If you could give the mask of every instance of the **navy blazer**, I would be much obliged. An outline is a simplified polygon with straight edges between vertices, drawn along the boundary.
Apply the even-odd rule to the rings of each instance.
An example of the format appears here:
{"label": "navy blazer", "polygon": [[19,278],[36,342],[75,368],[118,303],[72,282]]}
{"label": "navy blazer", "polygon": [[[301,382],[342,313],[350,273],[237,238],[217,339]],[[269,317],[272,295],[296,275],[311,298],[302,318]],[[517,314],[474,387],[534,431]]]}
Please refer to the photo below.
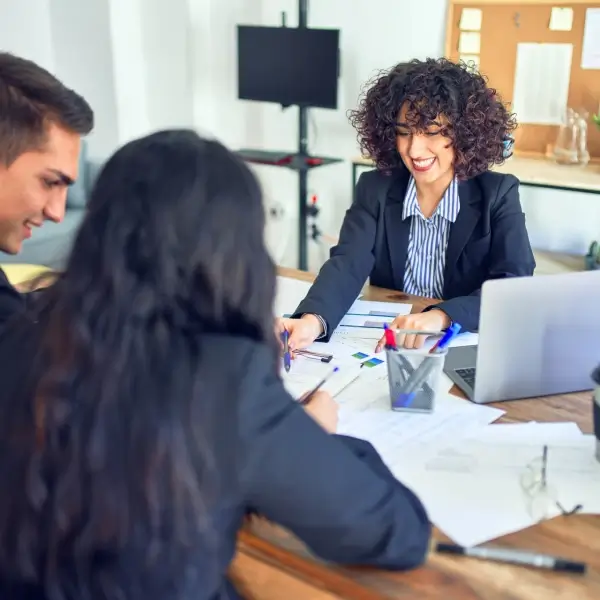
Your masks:
{"label": "navy blazer", "polygon": [[[390,175],[374,170],[362,174],[357,184],[356,200],[347,212],[342,227],[338,244],[332,249],[330,258],[323,266],[309,293],[296,310],[295,317],[308,313],[320,315],[327,323],[327,339],[338,325],[368,279],[372,285],[402,291],[409,238],[411,218],[403,219],[403,205],[410,174],[406,168],[398,168]],[[443,301],[436,305],[465,330],[478,331],[481,285],[488,279],[533,275],[535,264],[519,199],[519,182],[516,177],[489,171],[459,184],[460,210],[456,220],[451,226],[447,249],[444,276]]]}
{"label": "navy blazer", "polygon": [[[345,436],[327,435],[287,393],[278,374],[272,349],[258,342],[232,335],[200,334],[199,397],[189,399],[189,413],[196,416],[204,447],[219,474],[218,485],[207,496],[205,514],[207,535],[191,534],[188,555],[169,560],[169,539],[164,539],[164,561],[146,562],[151,529],[145,509],[129,514],[132,535],[125,546],[113,545],[110,538],[97,540],[97,544],[74,545],[69,538],[59,540],[57,576],[68,591],[65,600],[79,600],[78,582],[83,576],[94,590],[89,600],[106,599],[105,581],[118,583],[123,597],[133,600],[211,600],[236,598],[225,578],[234,553],[237,533],[247,513],[258,513],[292,531],[318,555],[329,561],[397,569],[416,567],[427,558],[431,527],[423,505],[413,493],[395,478],[370,443]],[[32,451],[30,443],[35,426],[34,399],[38,375],[48,367],[37,359],[45,318],[31,322],[26,315],[11,320],[2,333],[0,347],[0,489],[14,491],[0,498],[0,506],[7,514],[14,503],[23,501],[24,458]],[[47,600],[44,569],[27,564],[20,573],[1,559],[11,550],[1,545],[12,539],[9,534],[0,540],[0,599]],[[173,369],[181,369],[189,376],[189,354],[177,351],[171,357]],[[44,565],[47,538],[43,532],[34,536],[40,565]],[[49,518],[46,506],[32,505],[31,513],[46,526]],[[82,466],[81,493],[89,493],[93,475]],[[96,503],[110,505],[110,490],[103,496],[96,491]],[[56,490],[49,478],[47,502],[50,506]],[[130,479],[142,476],[132,466]],[[198,473],[205,473],[205,463],[198,463]],[[158,471],[156,476],[169,477],[167,472]]]}

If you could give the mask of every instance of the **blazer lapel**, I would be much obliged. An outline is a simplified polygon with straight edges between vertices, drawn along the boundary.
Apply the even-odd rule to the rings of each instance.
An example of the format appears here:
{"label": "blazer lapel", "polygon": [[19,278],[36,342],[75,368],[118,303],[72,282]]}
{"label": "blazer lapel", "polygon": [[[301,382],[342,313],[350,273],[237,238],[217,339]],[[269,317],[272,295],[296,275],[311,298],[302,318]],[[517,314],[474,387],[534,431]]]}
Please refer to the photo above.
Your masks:
{"label": "blazer lapel", "polygon": [[403,220],[402,216],[405,196],[408,183],[408,172],[401,171],[388,190],[387,200],[384,217],[386,234],[392,270],[392,276],[395,288],[399,290],[403,290],[405,268],[407,256],[411,218]]}
{"label": "blazer lapel", "polygon": [[459,183],[459,190],[460,210],[455,221],[450,228],[450,233],[446,253],[446,259],[444,273],[445,289],[452,277],[456,264],[480,217],[478,190],[474,189],[472,181],[467,181]]}

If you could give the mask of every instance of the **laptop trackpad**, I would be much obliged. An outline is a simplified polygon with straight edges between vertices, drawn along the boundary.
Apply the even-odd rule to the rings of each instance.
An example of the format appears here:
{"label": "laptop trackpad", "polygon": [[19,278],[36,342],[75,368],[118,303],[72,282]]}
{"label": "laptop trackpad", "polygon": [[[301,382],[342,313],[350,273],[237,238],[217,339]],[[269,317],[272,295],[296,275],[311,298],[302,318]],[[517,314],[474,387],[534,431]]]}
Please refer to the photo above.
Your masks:
{"label": "laptop trackpad", "polygon": [[448,351],[445,362],[444,371],[449,372],[459,369],[472,368],[476,368],[477,350],[476,344],[471,346],[466,346],[450,348]]}

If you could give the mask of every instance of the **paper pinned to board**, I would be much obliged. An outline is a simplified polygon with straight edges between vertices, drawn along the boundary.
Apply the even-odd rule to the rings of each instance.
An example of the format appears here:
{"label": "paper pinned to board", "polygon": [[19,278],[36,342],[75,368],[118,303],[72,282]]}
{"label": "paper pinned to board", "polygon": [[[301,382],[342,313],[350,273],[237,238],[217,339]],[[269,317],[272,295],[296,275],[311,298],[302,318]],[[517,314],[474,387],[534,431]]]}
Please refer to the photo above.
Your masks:
{"label": "paper pinned to board", "polygon": [[459,38],[459,45],[458,50],[460,54],[480,54],[480,32],[461,32]]}
{"label": "paper pinned to board", "polygon": [[587,8],[586,13],[583,40],[581,64],[581,69],[600,69],[600,8]]}
{"label": "paper pinned to board", "polygon": [[459,24],[459,29],[463,31],[480,31],[482,23],[482,10],[477,8],[463,8],[461,12],[461,16]]}
{"label": "paper pinned to board", "polygon": [[571,31],[573,23],[573,8],[569,7],[552,7],[550,20],[549,29],[553,31]]}
{"label": "paper pinned to board", "polygon": [[517,48],[517,54],[512,105],[512,109],[516,114],[519,123],[524,124],[559,125],[563,123],[566,113],[573,51],[573,44],[518,43]]}

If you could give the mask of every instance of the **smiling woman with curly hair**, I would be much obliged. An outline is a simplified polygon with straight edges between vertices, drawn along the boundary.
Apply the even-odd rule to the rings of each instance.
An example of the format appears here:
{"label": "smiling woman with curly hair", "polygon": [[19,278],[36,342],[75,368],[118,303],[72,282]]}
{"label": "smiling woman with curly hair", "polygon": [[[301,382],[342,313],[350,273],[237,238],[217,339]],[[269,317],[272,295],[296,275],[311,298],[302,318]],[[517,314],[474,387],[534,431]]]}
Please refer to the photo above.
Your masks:
{"label": "smiling woman with curly hair", "polygon": [[[357,109],[350,112],[350,120],[357,131],[360,149],[374,160],[376,169],[360,175],[355,202],[346,214],[338,243],[306,298],[286,323],[293,348],[303,347],[316,339],[327,339],[357,296],[368,277],[372,284],[438,300],[436,306],[418,314],[397,317],[393,323],[396,328],[423,331],[442,331],[455,321],[465,330],[478,330],[481,286],[488,279],[533,275],[535,264],[519,200],[518,181],[514,176],[490,172],[491,167],[501,164],[510,153],[516,122],[494,89],[489,88],[483,76],[445,58],[401,63],[369,81]],[[421,347],[426,335],[407,335],[398,340],[406,347]]]}

